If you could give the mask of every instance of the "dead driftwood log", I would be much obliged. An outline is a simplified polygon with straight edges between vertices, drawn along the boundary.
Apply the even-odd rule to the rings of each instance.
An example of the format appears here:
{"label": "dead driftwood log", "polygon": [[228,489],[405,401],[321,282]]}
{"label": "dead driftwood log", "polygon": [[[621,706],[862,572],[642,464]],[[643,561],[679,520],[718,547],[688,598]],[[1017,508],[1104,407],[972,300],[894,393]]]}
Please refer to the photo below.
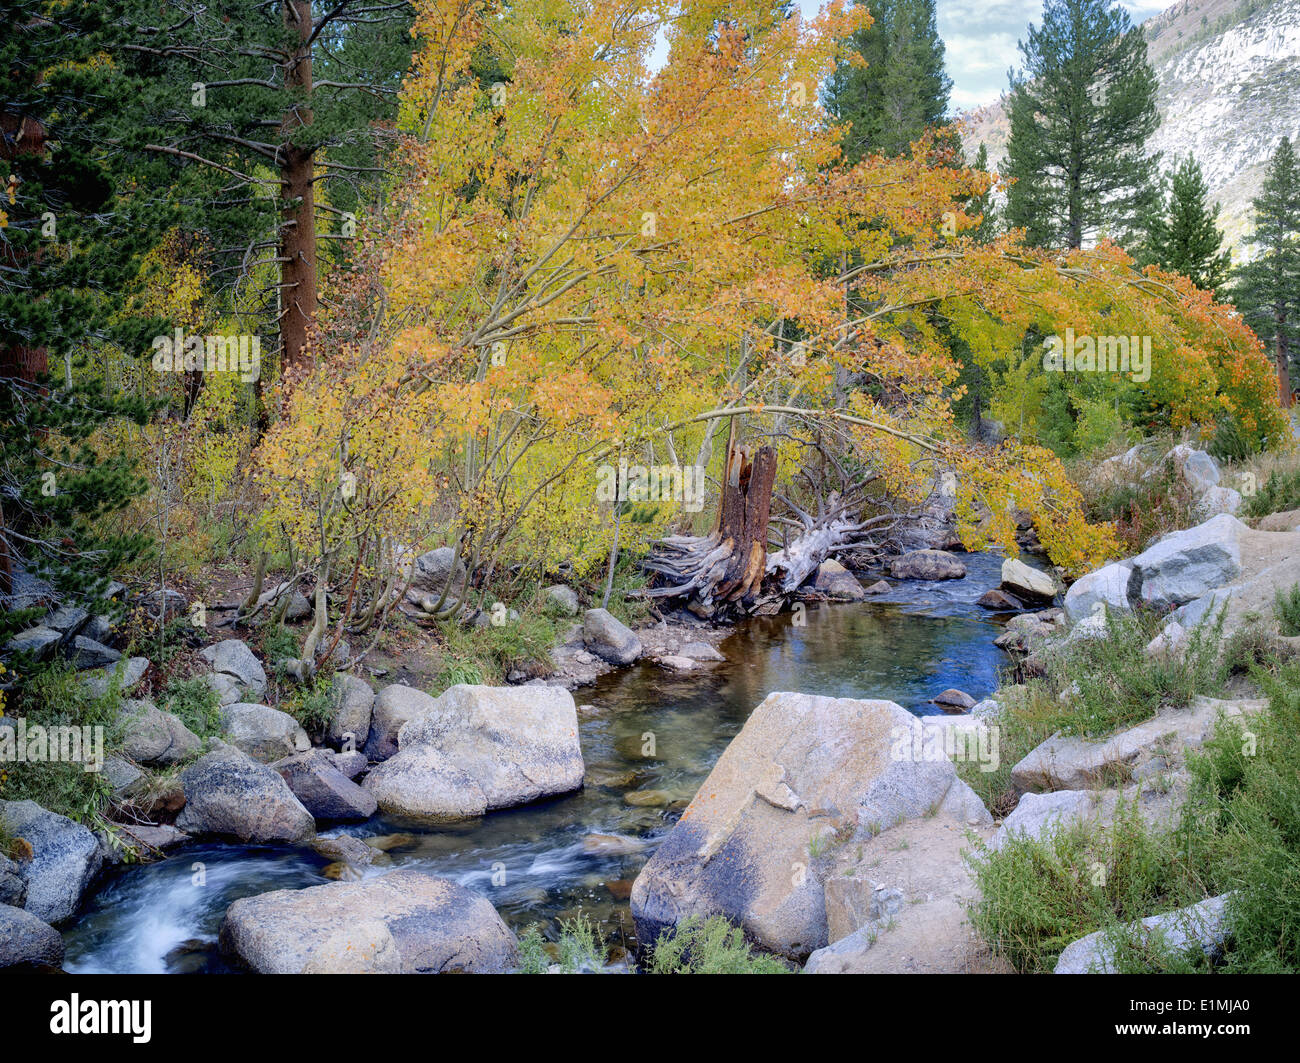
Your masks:
{"label": "dead driftwood log", "polygon": [[768,445],[755,451],[733,442],[728,449],[717,525],[708,536],[670,536],[660,541],[642,567],[667,579],[669,584],[647,590],[649,598],[690,598],[705,604],[736,601],[751,604],[760,592],[766,569],[769,521],[776,470],[776,451]]}
{"label": "dead driftwood log", "polygon": [[805,583],[825,559],[898,519],[894,513],[859,520],[844,498],[833,490],[813,514],[783,498],[779,498],[794,518],[779,518],[785,526],[799,529],[794,538],[772,542],[772,507],[776,468],[776,451],[768,445],[754,451],[733,442],[729,445],[717,525],[708,536],[674,535],[658,541],[642,568],[665,581],[644,592],[650,599],[683,600],[692,610],[708,616],[726,608],[743,612],[771,612]]}

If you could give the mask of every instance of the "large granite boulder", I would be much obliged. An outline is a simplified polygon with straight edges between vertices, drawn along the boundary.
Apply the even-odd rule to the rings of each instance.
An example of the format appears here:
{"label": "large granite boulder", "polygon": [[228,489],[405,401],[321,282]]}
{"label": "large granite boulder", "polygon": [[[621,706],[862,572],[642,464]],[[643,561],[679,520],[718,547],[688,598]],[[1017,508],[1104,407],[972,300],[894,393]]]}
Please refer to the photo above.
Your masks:
{"label": "large granite boulder", "polygon": [[310,748],[310,739],[305,731],[291,715],[265,705],[246,703],[236,703],[221,708],[221,719],[224,736],[228,742],[258,761],[269,763]]}
{"label": "large granite boulder", "polygon": [[564,616],[576,616],[580,608],[580,602],[577,593],[571,588],[562,584],[555,584],[543,589],[543,600],[548,608]]}
{"label": "large granite boulder", "polygon": [[150,661],[144,657],[132,657],[124,661],[96,670],[91,670],[78,678],[92,697],[103,697],[112,689],[123,695],[130,693],[141,681],[150,666]]}
{"label": "large granite boulder", "polygon": [[1128,613],[1131,607],[1128,597],[1128,590],[1133,567],[1132,562],[1122,561],[1109,564],[1083,576],[1072,584],[1066,593],[1063,602],[1063,609],[1067,621],[1072,624],[1094,614],[1101,605],[1109,612]]}
{"label": "large granite boulder", "polygon": [[966,574],[965,565],[951,553],[935,549],[921,549],[903,554],[892,561],[890,568],[891,575],[895,578],[937,581],[963,578]]}
{"label": "large granite boulder", "polygon": [[176,821],[176,827],[192,835],[213,835],[234,838],[247,843],[297,843],[311,838],[315,832],[314,819],[275,770],[256,762],[234,747],[219,743],[216,748],[185,769],[180,776],[186,802]]}
{"label": "large granite boulder", "polygon": [[866,598],[866,593],[860,582],[840,562],[828,558],[818,566],[811,585],[815,591],[831,599],[845,601],[860,601]]}
{"label": "large granite boulder", "polygon": [[201,652],[201,657],[211,665],[214,672],[228,676],[258,697],[265,693],[267,681],[263,667],[246,643],[236,639],[228,639],[206,647]]}
{"label": "large granite boulder", "polygon": [[449,819],[477,816],[488,810],[512,806],[581,787],[585,770],[579,744],[576,708],[571,693],[562,687],[546,685],[495,687],[460,684],[444,692],[427,711],[403,725],[399,737],[400,752],[374,769],[363,782],[385,811],[413,816]]}
{"label": "large granite boulder", "polygon": [[1035,569],[1015,558],[1006,558],[1002,564],[1000,589],[1014,595],[1021,600],[1051,602],[1056,596],[1058,589],[1055,581],[1050,574]]}
{"label": "large granite boulder", "polygon": [[78,911],[83,897],[103,866],[103,859],[98,840],[88,828],[65,817],[49,811],[29,800],[15,802],[0,802],[0,820],[9,833],[30,845],[32,856],[18,862],[19,872],[26,885],[25,910],[44,922],[56,925],[69,921]]}
{"label": "large granite boulder", "polygon": [[693,915],[705,918],[720,914],[743,928],[748,938],[767,950],[798,961],[829,943],[824,884],[830,862],[821,857],[839,844],[870,838],[904,821],[945,812],[961,823],[989,825],[992,818],[941,751],[933,757],[921,720],[890,701],[829,698],[795,693],[772,693],[760,704],[722,755],[675,827],[635,880],[631,900],[639,941],[649,941]]}
{"label": "large granite boulder", "polygon": [[365,753],[371,760],[384,760],[398,751],[398,734],[403,724],[434,708],[435,699],[430,695],[417,689],[400,684],[394,684],[380,690],[374,698],[368,737],[364,746]]}
{"label": "large granite boulder", "polygon": [[221,947],[258,973],[357,973],[363,971],[413,973],[503,973],[513,968],[517,960],[517,940],[488,901],[456,883],[412,870],[397,870],[363,882],[337,882],[301,890],[283,890],[237,900],[228,910],[220,930]]}
{"label": "large granite boulder", "polygon": [[643,649],[641,641],[634,632],[604,609],[590,609],[585,615],[583,626],[583,642],[587,650],[613,665],[625,665],[631,663],[641,656]]}
{"label": "large granite boulder", "polygon": [[1221,514],[1195,527],[1171,534],[1134,558],[1128,593],[1129,599],[1157,609],[1176,608],[1234,580],[1242,573],[1242,536],[1251,534],[1251,530],[1233,515]]}
{"label": "large granite boulder", "polygon": [[0,969],[31,964],[57,967],[61,964],[64,953],[64,942],[60,933],[29,912],[6,904],[0,904]]}
{"label": "large granite boulder", "polygon": [[413,591],[440,595],[450,579],[449,593],[456,593],[465,577],[465,567],[456,557],[456,551],[451,547],[441,547],[427,552],[415,559],[410,586]]}
{"label": "large granite boulder", "polygon": [[326,733],[327,742],[336,748],[363,749],[368,739],[375,696],[373,688],[364,679],[344,673],[339,673],[334,676],[331,694],[331,711]]}
{"label": "large granite boulder", "polygon": [[39,625],[20,632],[9,639],[3,647],[4,656],[8,656],[21,653],[30,655],[36,660],[45,660],[54,654],[63,636],[59,630]]}
{"label": "large granite boulder", "polygon": [[159,709],[151,702],[144,700],[127,700],[122,703],[119,719],[123,730],[123,752],[138,764],[149,766],[168,766],[189,758],[199,752],[202,746],[202,740],[188,729],[182,721],[172,714]]}

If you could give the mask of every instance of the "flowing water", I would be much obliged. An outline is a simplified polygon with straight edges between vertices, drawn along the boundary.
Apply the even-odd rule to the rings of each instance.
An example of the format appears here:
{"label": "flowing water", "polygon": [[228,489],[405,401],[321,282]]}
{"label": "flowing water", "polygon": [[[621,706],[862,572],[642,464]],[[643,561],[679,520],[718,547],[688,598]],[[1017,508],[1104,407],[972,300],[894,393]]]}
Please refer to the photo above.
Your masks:
{"label": "flowing water", "polygon": [[[898,583],[892,593],[863,603],[809,606],[803,626],[792,623],[792,614],[744,621],[720,647],[728,661],[680,677],[646,663],[603,676],[595,685],[575,691],[588,784],[573,794],[434,829],[384,816],[342,830],[361,837],[402,834],[388,853],[392,863],[371,873],[402,865],[449,877],[487,896],[516,931],[583,913],[601,922],[611,942],[634,945],[626,898],[631,882],[755,706],[772,690],[893,700],[921,715],[936,711],[927,699],[952,686],[979,699],[993,692],[1004,657],[991,643],[999,631],[996,620],[973,602],[999,580],[1000,556],[966,555],[967,579],[940,583]],[[76,923],[66,929],[66,970],[78,972],[186,972],[227,970],[215,941],[224,912],[235,899],[264,892],[324,884],[327,861],[308,849],[209,844],[153,864],[118,869],[101,888]],[[629,804],[626,793],[656,790],[651,806]],[[585,839],[590,834],[619,836],[616,852]]]}

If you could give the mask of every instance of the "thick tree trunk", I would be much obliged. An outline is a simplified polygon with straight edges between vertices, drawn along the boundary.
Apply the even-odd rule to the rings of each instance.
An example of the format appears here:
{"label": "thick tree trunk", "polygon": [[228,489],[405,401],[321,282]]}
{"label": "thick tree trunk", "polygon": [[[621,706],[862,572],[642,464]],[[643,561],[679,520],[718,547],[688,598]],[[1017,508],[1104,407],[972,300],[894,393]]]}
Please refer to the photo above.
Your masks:
{"label": "thick tree trunk", "polygon": [[283,308],[280,323],[283,355],[281,370],[285,375],[305,364],[308,332],[315,319],[317,310],[317,247],[314,209],[313,152],[290,143],[298,129],[311,125],[313,118],[310,102],[312,87],[311,0],[285,0],[285,23],[299,36],[299,44],[285,71],[285,86],[300,91],[302,99],[284,117],[281,129],[283,148],[280,173],[281,192],[285,205],[281,227],[281,257],[285,259],[281,274]]}
{"label": "thick tree trunk", "polygon": [[749,449],[736,443],[734,433],[729,441],[717,527],[706,537],[673,536],[663,540],[656,555],[645,563],[645,569],[667,577],[670,585],[649,590],[650,598],[690,598],[708,605],[724,602],[751,603],[759,594],[766,569],[768,528],[776,468],[776,453],[773,447],[760,447],[751,462]]}
{"label": "thick tree trunk", "polygon": [[1278,380],[1278,388],[1279,402],[1284,409],[1289,409],[1292,404],[1292,392],[1289,376],[1289,351],[1283,334],[1286,322],[1285,314],[1275,312],[1275,362]]}

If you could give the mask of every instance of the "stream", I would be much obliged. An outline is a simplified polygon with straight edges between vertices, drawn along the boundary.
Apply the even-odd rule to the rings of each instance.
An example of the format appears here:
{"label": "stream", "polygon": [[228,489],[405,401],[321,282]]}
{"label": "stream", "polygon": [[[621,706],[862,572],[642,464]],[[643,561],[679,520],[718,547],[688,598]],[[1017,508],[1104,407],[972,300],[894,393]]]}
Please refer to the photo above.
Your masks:
{"label": "stream", "polygon": [[[381,814],[364,823],[321,832],[362,837],[402,835],[388,852],[393,864],[370,869],[374,875],[402,865],[450,878],[485,895],[518,933],[534,922],[547,926],[581,913],[599,922],[611,945],[635,946],[627,898],[632,881],[756,705],[772,690],[893,700],[921,716],[938,710],[928,700],[950,686],[980,699],[995,691],[1005,657],[991,642],[999,632],[996,618],[974,602],[1000,580],[1000,555],[965,554],[966,579],[933,583],[897,581],[892,592],[862,603],[809,605],[801,627],[788,614],[744,620],[719,647],[728,661],[679,676],[649,662],[611,673],[575,692],[587,781],[581,791],[452,825],[415,824]],[[81,973],[184,973],[229,971],[215,941],[222,917],[233,900],[273,890],[323,885],[328,861],[309,849],[203,843],[157,863],[118,868],[107,877],[78,920],[65,928],[65,970]],[[625,802],[625,792],[659,790],[664,804],[640,808]],[[630,839],[609,851],[583,839],[592,833]]]}

